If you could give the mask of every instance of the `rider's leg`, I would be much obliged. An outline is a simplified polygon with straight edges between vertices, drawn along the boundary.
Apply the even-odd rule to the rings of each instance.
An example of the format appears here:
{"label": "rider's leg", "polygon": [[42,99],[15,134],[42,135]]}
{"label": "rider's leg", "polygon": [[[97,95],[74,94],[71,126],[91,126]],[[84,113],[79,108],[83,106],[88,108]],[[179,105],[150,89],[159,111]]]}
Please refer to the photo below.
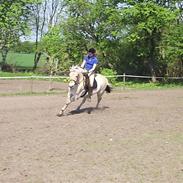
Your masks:
{"label": "rider's leg", "polygon": [[90,82],[90,86],[93,87],[94,79],[95,74],[93,72],[89,77]]}
{"label": "rider's leg", "polygon": [[92,89],[94,81],[94,75],[95,77],[94,73],[93,73],[89,75],[89,86],[88,97],[91,98],[92,93],[93,89]]}

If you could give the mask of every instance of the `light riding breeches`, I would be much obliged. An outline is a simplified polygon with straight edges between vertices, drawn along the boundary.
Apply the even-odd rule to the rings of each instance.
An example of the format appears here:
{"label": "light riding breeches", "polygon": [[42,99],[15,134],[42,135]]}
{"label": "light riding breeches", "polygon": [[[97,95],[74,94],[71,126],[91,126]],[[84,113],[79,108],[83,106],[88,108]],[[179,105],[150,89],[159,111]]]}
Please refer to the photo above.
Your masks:
{"label": "light riding breeches", "polygon": [[95,75],[96,74],[92,73],[90,74],[89,75],[90,87],[93,87],[94,79]]}

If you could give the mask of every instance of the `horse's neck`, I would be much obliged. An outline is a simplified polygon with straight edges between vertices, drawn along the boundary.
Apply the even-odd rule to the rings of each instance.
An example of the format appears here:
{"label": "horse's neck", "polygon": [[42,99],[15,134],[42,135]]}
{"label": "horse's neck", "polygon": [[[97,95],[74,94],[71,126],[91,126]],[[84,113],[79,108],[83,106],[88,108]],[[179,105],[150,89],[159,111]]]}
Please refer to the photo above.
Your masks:
{"label": "horse's neck", "polygon": [[84,81],[84,77],[82,73],[77,74],[79,75],[79,83],[82,83]]}

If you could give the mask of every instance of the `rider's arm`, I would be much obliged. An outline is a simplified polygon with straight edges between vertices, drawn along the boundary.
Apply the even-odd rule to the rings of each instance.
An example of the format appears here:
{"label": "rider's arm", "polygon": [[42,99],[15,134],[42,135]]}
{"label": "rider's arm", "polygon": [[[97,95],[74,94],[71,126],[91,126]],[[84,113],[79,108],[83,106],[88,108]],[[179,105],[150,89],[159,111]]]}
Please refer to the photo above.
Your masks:
{"label": "rider's arm", "polygon": [[92,68],[92,69],[89,70],[89,73],[93,72],[96,68],[97,64],[94,64]]}
{"label": "rider's arm", "polygon": [[92,69],[89,70],[89,73],[93,73],[95,70],[98,63],[98,60],[95,56],[94,63]]}
{"label": "rider's arm", "polygon": [[81,65],[81,68],[85,68],[84,67],[86,63],[86,61],[84,59]]}

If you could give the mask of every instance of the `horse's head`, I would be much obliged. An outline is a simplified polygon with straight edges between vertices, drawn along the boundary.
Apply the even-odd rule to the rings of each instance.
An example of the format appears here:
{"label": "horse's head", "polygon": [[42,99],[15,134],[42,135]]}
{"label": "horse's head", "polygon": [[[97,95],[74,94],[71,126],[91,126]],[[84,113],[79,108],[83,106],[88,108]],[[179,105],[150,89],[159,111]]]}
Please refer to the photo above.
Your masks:
{"label": "horse's head", "polygon": [[69,83],[69,87],[72,88],[75,86],[77,86],[79,82],[79,73],[75,71],[71,71],[69,74],[70,82]]}
{"label": "horse's head", "polygon": [[73,66],[70,68],[70,72],[69,76],[70,78],[69,87],[72,88],[75,86],[76,86],[80,83],[81,75],[82,71],[83,73],[83,69],[81,67],[77,66]]}

